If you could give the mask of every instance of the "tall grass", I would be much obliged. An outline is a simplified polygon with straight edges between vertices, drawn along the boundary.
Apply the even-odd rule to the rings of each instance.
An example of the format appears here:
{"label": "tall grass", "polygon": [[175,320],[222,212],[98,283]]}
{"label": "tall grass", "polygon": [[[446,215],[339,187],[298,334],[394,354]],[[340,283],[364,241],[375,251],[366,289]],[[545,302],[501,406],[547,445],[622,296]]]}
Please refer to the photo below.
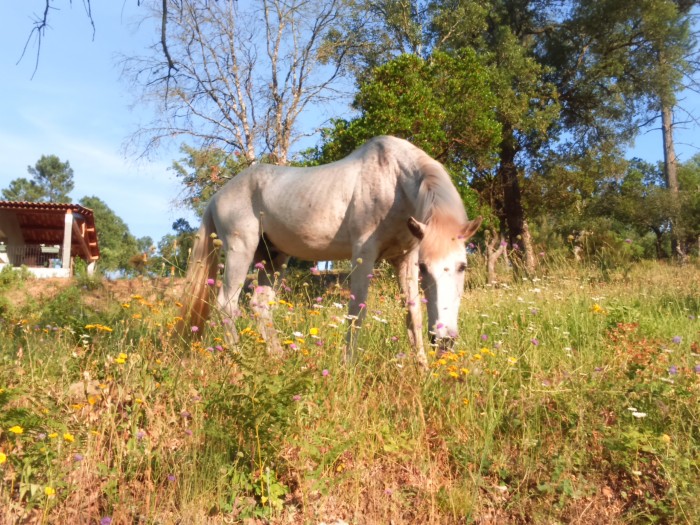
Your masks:
{"label": "tall grass", "polygon": [[374,279],[361,339],[361,358],[355,366],[342,365],[346,294],[340,287],[322,287],[307,274],[297,275],[275,308],[276,325],[286,348],[284,358],[270,358],[250,316],[240,318],[241,344],[236,350],[223,344],[226,326],[214,320],[200,339],[188,343],[173,336],[178,288],[155,281],[131,282],[132,291],[117,292],[112,284],[86,290],[78,283],[36,300],[15,301],[34,282],[3,282],[0,339],[0,523],[237,523],[253,518],[272,523],[576,523],[700,523],[700,425],[697,407],[700,400],[700,282],[698,268],[645,263],[628,268],[620,275],[557,264],[531,280],[490,285],[475,271],[461,309],[461,338],[453,352],[432,356],[428,374],[415,367],[404,331],[398,291],[390,275]]}

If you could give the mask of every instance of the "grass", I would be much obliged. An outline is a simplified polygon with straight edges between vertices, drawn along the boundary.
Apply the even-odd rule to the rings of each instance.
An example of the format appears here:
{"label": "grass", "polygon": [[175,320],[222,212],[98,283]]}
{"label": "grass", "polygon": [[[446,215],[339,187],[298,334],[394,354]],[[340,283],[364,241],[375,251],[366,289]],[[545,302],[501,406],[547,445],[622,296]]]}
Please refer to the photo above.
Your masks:
{"label": "grass", "polygon": [[250,317],[240,319],[242,342],[237,352],[222,343],[226,326],[215,321],[197,342],[186,343],[172,336],[178,287],[152,281],[87,286],[79,283],[36,297],[36,281],[2,278],[0,309],[0,523],[341,523],[586,523],[699,523],[700,490],[700,283],[698,267],[642,263],[617,276],[587,268],[545,268],[541,277],[491,288],[475,270],[461,310],[461,339],[452,353],[430,356],[430,372],[420,372],[411,360],[396,285],[386,276],[374,279],[360,345],[363,350],[357,366],[342,365],[346,294],[338,287],[320,288],[304,273],[292,278],[275,311],[277,326],[286,349],[283,359],[270,359]]}

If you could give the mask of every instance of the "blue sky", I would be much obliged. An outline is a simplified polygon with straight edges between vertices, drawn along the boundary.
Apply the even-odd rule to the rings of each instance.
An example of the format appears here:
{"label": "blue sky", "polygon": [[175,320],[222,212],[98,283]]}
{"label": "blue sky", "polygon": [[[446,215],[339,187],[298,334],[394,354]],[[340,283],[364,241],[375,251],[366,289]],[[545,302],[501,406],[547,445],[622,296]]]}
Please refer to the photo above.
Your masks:
{"label": "blue sky", "polygon": [[[129,87],[120,79],[119,56],[142,52],[158,34],[152,26],[135,24],[145,8],[137,6],[136,0],[113,0],[92,2],[96,31],[94,36],[81,2],[58,2],[63,8],[51,13],[50,26],[44,37],[38,68],[34,74],[36,47],[31,43],[24,58],[18,63],[32,26],[32,16],[43,9],[43,0],[10,3],[13,7],[4,7],[0,19],[0,73],[2,92],[0,105],[0,188],[5,188],[13,178],[28,177],[27,166],[32,165],[44,154],[54,154],[70,162],[74,170],[75,188],[71,195],[76,201],[86,195],[94,195],[105,201],[128,225],[136,237],[149,236],[156,242],[171,229],[171,225],[178,217],[186,217],[193,225],[197,221],[189,213],[173,204],[181,188],[169,167],[180,156],[175,145],[162,149],[156,158],[138,161],[123,154],[124,143],[141,123],[149,120],[149,109],[138,105],[132,108],[134,100]],[[640,135],[630,154],[654,163],[662,158],[661,135],[659,130],[651,130]],[[697,128],[690,125],[676,132],[677,152],[682,162],[699,151],[693,144]],[[700,117],[700,97],[689,95],[683,105]],[[337,115],[346,113],[347,107],[338,107]]]}

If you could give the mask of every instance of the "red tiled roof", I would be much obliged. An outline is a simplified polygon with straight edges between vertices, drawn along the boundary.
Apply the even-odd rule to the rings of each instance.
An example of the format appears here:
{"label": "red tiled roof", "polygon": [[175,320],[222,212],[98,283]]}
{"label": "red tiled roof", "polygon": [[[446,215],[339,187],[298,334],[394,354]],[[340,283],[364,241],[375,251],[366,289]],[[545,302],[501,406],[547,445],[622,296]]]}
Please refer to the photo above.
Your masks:
{"label": "red tiled roof", "polygon": [[99,251],[93,211],[78,204],[37,202],[0,201],[0,210],[8,210],[14,212],[26,244],[47,244],[58,245],[62,244],[65,225],[65,216],[68,211],[72,212],[74,219],[72,246],[72,254],[93,260],[99,258]]}

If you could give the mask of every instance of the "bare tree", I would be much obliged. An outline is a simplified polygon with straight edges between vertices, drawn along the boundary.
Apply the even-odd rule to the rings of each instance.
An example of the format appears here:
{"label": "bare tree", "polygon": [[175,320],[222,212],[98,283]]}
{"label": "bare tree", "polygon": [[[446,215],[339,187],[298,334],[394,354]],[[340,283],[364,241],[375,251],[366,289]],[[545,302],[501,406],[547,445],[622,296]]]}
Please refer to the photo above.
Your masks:
{"label": "bare tree", "polygon": [[150,13],[158,22],[161,32],[148,55],[124,59],[125,72],[143,91],[144,99],[159,103],[158,116],[151,124],[138,131],[132,144],[143,154],[147,153],[163,139],[184,136],[194,137],[202,146],[215,146],[242,155],[251,162],[262,155],[268,155],[274,163],[287,164],[291,148],[299,138],[299,119],[304,112],[317,107],[327,99],[337,99],[344,66],[344,45],[326,38],[344,15],[347,0],[252,0],[240,3],[234,0],[151,0]]}

